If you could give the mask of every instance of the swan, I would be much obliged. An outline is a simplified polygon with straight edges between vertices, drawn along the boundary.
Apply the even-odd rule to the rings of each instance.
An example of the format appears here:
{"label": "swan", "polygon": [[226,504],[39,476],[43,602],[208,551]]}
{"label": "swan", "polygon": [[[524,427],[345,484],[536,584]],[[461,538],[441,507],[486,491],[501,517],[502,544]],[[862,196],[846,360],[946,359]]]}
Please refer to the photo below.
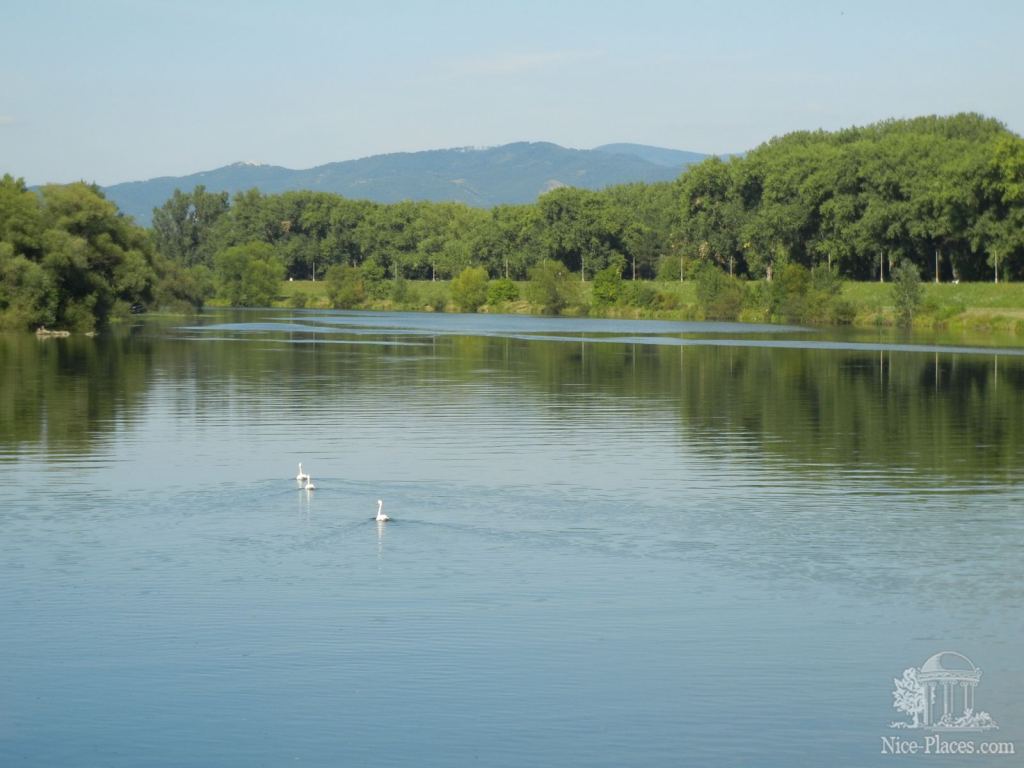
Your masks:
{"label": "swan", "polygon": [[307,474],[305,483],[302,487],[302,490],[310,491],[311,490],[315,490],[316,488],[311,478]]}
{"label": "swan", "polygon": [[383,501],[378,498],[377,505],[378,503],[378,508],[375,520],[379,523],[388,521],[391,519],[386,515],[382,512],[383,505]]}
{"label": "swan", "polygon": [[310,481],[310,476],[303,472],[301,461],[298,465],[298,473],[295,478],[297,482],[302,483]]}

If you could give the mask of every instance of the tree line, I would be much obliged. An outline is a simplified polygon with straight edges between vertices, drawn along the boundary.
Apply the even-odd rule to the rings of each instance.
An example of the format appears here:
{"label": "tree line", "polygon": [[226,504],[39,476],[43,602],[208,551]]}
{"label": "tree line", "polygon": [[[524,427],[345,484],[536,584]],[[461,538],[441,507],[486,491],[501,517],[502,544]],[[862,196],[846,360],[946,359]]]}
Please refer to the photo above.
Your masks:
{"label": "tree line", "polygon": [[304,191],[262,196],[256,189],[230,197],[198,187],[190,193],[180,191],[154,212],[153,229],[158,250],[183,264],[214,266],[214,255],[224,248],[258,242],[271,245],[287,276],[309,280],[333,264],[360,266],[368,262],[389,276],[416,279],[450,278],[469,266],[483,266],[491,277],[526,279],[529,268],[546,259],[557,261],[586,281],[611,264],[620,263],[625,278],[686,278],[707,262],[733,275],[769,279],[787,264],[830,267],[843,277],[856,280],[887,279],[900,262],[910,261],[930,280],[1018,280],[1024,272],[1024,141],[995,120],[972,114],[897,120],[834,132],[797,132],[770,141],[742,157],[710,159],[685,171],[674,183],[620,185],[598,192],[566,187],[549,191],[532,204],[482,210],[455,203],[405,202],[387,205]]}
{"label": "tree line", "polygon": [[[599,192],[567,187],[551,190],[532,204],[479,209],[456,203],[412,202],[381,204],[311,190],[265,195],[254,189],[231,196],[197,187],[190,192],[177,191],[155,211],[148,235],[117,214],[93,186],[46,187],[33,197],[20,182],[6,177],[0,190],[0,261],[5,287],[0,299],[2,316],[22,318],[25,305],[44,306],[52,322],[81,324],[79,314],[92,312],[99,321],[129,302],[153,303],[159,298],[196,302],[216,291],[232,304],[261,303],[280,279],[319,279],[345,268],[347,283],[357,283],[355,269],[371,284],[380,279],[451,279],[472,267],[490,278],[511,281],[560,270],[578,279],[681,280],[704,276],[705,285],[716,282],[707,269],[740,279],[772,282],[788,270],[793,279],[815,280],[834,293],[832,279],[891,280],[901,264],[910,264],[927,280],[1017,280],[1024,276],[1024,141],[996,120],[973,114],[888,121],[835,132],[796,132],[770,141],[740,157],[710,159],[687,170],[673,183],[619,185]],[[86,197],[108,223],[93,233],[60,213],[60,199]],[[66,279],[56,254],[84,239],[90,279]],[[43,231],[61,230],[70,238],[42,237]],[[38,298],[52,288],[61,300]]]}

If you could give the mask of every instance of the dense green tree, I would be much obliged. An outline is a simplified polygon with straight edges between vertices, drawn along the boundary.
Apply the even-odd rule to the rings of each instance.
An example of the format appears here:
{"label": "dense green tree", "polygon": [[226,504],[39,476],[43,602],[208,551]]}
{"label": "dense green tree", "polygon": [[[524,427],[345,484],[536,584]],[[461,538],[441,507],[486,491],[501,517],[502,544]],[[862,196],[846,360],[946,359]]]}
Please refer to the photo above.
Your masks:
{"label": "dense green tree", "polygon": [[147,233],[119,215],[116,205],[106,200],[96,186],[77,183],[66,185],[48,185],[41,189],[43,226],[41,266],[48,272],[56,291],[54,321],[57,325],[88,331],[105,323],[112,312],[123,313],[134,303],[150,303],[157,276],[153,268],[151,247]]}
{"label": "dense green tree", "polygon": [[366,289],[361,269],[348,265],[336,264],[328,268],[326,275],[328,301],[334,309],[348,309],[356,307],[363,303],[367,297]]}
{"label": "dense green tree", "polygon": [[560,262],[573,271],[578,270],[583,281],[605,267],[613,254],[622,252],[620,221],[609,214],[609,207],[604,195],[583,189],[564,187],[549,192],[541,197],[537,203],[543,227],[542,241],[546,258]]}
{"label": "dense green tree", "polygon": [[157,264],[160,277],[154,289],[154,302],[156,306],[177,310],[195,311],[201,308],[206,300],[216,295],[216,281],[212,269],[203,264],[188,268],[167,259],[160,259]]}
{"label": "dense green tree", "polygon": [[557,261],[549,259],[540,262],[529,270],[529,282],[526,289],[527,299],[542,308],[547,314],[559,314],[572,305],[579,303],[578,289],[565,265]]}
{"label": "dense green tree", "polygon": [[531,205],[505,206],[495,206],[488,217],[475,228],[472,251],[491,274],[510,279],[520,279],[526,277],[528,269],[540,260],[543,247],[541,234],[543,230],[539,207]]}
{"label": "dense green tree", "polygon": [[467,267],[452,280],[451,287],[451,294],[452,300],[463,312],[475,312],[486,303],[488,292],[488,280],[487,271],[482,267]]}
{"label": "dense green tree", "polygon": [[203,185],[199,185],[190,193],[184,193],[177,189],[163,205],[153,211],[152,229],[157,250],[166,257],[186,266],[201,264],[211,266],[216,245],[215,238],[215,227],[220,218],[230,210],[228,193],[208,193]]}
{"label": "dense green tree", "polygon": [[687,170],[681,181],[681,215],[680,230],[689,259],[715,264],[734,275],[740,257],[741,235],[745,217],[742,203],[737,193],[734,176],[736,167],[717,158],[711,158]]}
{"label": "dense green tree", "polygon": [[23,180],[5,174],[0,180],[0,241],[11,245],[13,252],[37,261],[41,254],[43,225],[42,210],[37,195],[28,190]]}
{"label": "dense green tree", "polygon": [[40,325],[53,324],[56,319],[57,291],[50,273],[38,263],[14,252],[13,246],[9,243],[0,242],[0,329],[21,329]]}
{"label": "dense green tree", "polygon": [[214,258],[218,284],[218,291],[233,307],[252,307],[269,306],[277,295],[285,271],[272,246],[266,243],[254,242],[243,245],[233,246],[218,252]]}

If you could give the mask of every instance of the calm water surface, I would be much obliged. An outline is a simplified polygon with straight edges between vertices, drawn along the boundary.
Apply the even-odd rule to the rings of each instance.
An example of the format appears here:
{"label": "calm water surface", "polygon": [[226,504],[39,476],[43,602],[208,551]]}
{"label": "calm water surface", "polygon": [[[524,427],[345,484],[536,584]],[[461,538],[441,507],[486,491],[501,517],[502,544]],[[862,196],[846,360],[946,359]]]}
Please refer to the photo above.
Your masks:
{"label": "calm water surface", "polygon": [[[39,766],[734,766],[846,766],[960,764],[942,758],[881,755],[882,736],[924,739],[922,731],[891,730],[893,679],[938,651],[958,650],[984,670],[975,701],[1002,726],[969,739],[1015,743],[1018,757],[969,758],[969,765],[1018,765],[1024,750],[1024,557],[1024,357],[1017,351],[862,333],[840,336],[792,328],[476,316],[265,311],[208,313],[194,320],[156,317],[97,339],[0,336],[0,765]],[[293,479],[300,460],[319,488],[300,492]],[[371,520],[380,497],[394,521],[381,527]]]}

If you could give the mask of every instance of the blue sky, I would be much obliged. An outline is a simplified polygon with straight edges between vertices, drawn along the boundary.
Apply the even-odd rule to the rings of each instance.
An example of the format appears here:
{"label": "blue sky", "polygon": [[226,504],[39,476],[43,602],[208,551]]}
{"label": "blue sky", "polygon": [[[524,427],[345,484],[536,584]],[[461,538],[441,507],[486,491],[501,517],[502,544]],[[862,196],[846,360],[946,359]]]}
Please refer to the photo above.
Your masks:
{"label": "blue sky", "polygon": [[713,153],[742,151],[791,130],[846,127],[892,117],[976,111],[999,119],[1018,134],[1024,132],[1024,60],[1021,53],[1024,3],[1007,0],[964,2],[901,0],[730,2],[632,0],[627,2],[358,2],[235,0],[38,0],[7,4],[0,20],[0,169],[35,183],[84,179],[104,184],[205,170],[243,159],[300,168],[387,152],[545,140],[581,149],[619,140]]}

